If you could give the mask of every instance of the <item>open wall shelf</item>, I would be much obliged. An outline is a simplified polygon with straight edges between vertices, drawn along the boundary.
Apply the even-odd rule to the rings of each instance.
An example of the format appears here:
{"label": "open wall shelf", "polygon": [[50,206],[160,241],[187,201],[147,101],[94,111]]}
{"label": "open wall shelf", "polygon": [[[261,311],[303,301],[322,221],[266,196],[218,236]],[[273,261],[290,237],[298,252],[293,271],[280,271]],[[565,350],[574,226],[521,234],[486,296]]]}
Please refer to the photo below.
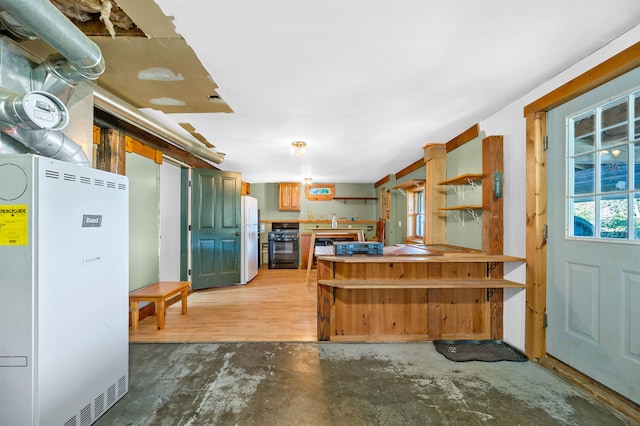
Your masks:
{"label": "open wall shelf", "polygon": [[482,180],[484,176],[482,174],[470,173],[466,173],[468,174],[463,174],[450,179],[444,181],[438,182],[438,185],[468,185],[475,182]]}
{"label": "open wall shelf", "polygon": [[334,200],[342,200],[345,205],[346,203],[346,201],[349,200],[364,200],[364,201],[366,205],[367,200],[377,200],[377,198],[373,197],[333,197]]}

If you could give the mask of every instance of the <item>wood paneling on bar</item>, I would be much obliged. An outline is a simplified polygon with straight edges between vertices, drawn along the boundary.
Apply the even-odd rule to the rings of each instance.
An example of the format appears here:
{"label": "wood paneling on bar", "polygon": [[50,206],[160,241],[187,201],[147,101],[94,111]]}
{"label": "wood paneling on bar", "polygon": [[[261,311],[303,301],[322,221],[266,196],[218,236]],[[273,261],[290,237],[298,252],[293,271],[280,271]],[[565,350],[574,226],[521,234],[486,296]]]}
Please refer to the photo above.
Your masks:
{"label": "wood paneling on bar", "polygon": [[413,340],[446,339],[488,339],[494,327],[499,328],[502,324],[492,325],[490,305],[486,291],[499,281],[499,286],[523,286],[503,279],[490,280],[486,275],[486,266],[510,257],[481,254],[469,257],[466,253],[426,256],[320,256],[318,260],[318,335],[320,340],[345,341]]}

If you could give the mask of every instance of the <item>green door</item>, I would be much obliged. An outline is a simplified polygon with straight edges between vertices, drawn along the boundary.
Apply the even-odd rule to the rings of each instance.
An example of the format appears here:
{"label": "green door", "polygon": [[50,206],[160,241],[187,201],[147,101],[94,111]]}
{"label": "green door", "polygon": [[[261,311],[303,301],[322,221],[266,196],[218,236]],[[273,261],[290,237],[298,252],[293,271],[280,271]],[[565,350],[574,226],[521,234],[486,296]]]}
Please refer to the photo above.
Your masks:
{"label": "green door", "polygon": [[191,218],[191,251],[192,289],[201,289],[240,283],[240,256],[241,242],[240,238],[241,222],[240,173],[201,169],[193,169],[192,174]]}

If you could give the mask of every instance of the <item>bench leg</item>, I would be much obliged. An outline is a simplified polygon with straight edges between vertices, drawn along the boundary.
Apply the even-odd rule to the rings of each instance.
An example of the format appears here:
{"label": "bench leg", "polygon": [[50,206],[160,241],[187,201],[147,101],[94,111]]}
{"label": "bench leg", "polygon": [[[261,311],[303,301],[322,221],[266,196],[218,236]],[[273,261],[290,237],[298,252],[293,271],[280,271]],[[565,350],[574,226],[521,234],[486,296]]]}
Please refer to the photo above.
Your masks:
{"label": "bench leg", "polygon": [[155,302],[157,318],[157,326],[158,330],[162,330],[164,329],[165,321],[165,300],[161,300],[157,302]]}
{"label": "bench leg", "polygon": [[135,301],[136,302],[132,301],[131,303],[130,301],[131,324],[132,330],[135,331],[138,329],[139,321],[139,302]]}
{"label": "bench leg", "polygon": [[182,315],[187,315],[187,306],[188,288],[187,290],[183,290],[181,293],[181,299]]}

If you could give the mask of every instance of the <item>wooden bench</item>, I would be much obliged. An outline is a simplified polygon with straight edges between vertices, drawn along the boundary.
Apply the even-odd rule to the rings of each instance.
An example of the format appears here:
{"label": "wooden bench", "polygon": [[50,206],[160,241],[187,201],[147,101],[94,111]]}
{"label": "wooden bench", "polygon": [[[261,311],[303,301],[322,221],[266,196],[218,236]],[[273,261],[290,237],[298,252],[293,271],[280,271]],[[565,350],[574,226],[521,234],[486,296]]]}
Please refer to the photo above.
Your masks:
{"label": "wooden bench", "polygon": [[166,303],[168,299],[180,293],[182,308],[182,315],[187,315],[187,297],[192,283],[188,281],[172,281],[170,282],[160,282],[149,285],[133,291],[129,293],[129,299],[131,315],[131,326],[134,331],[138,329],[139,323],[139,302],[154,302],[157,319],[157,326],[158,330],[164,330]]}

